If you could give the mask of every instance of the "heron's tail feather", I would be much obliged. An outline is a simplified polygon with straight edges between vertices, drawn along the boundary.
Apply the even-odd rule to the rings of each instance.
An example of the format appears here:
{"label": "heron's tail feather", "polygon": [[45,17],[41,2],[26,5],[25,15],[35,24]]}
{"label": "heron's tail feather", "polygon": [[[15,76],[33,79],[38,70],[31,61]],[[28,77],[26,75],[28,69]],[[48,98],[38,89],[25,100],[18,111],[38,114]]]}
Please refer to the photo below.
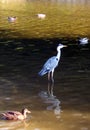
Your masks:
{"label": "heron's tail feather", "polygon": [[41,76],[45,75],[48,71],[44,69],[42,69],[38,74]]}

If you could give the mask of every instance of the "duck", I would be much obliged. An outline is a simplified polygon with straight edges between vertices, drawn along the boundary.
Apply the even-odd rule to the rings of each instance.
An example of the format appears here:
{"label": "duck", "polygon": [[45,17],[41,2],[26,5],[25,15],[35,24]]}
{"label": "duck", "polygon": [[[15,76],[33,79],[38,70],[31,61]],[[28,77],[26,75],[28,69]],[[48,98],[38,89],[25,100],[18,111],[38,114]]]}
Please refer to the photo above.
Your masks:
{"label": "duck", "polygon": [[10,22],[15,22],[17,18],[18,17],[10,17],[9,15],[8,20]]}
{"label": "duck", "polygon": [[84,45],[88,44],[89,39],[86,37],[84,38],[80,38],[79,41],[80,45]]}
{"label": "duck", "polygon": [[27,118],[27,113],[31,113],[31,111],[30,111],[26,108],[24,108],[24,110],[23,108],[21,112],[17,111],[8,111],[4,113],[1,113],[2,117],[2,119],[7,120],[23,120]]}
{"label": "duck", "polygon": [[41,13],[37,14],[37,17],[41,19],[45,19],[46,15],[47,14],[39,14]]}

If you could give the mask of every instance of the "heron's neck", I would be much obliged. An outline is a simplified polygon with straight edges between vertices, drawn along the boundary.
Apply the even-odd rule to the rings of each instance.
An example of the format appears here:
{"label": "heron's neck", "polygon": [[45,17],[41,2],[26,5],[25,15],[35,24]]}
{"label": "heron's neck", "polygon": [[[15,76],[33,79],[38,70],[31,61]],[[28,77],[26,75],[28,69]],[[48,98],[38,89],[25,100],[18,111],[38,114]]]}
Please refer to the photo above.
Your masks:
{"label": "heron's neck", "polygon": [[62,50],[58,50],[57,53],[56,59],[57,57],[58,61],[60,59],[61,51]]}

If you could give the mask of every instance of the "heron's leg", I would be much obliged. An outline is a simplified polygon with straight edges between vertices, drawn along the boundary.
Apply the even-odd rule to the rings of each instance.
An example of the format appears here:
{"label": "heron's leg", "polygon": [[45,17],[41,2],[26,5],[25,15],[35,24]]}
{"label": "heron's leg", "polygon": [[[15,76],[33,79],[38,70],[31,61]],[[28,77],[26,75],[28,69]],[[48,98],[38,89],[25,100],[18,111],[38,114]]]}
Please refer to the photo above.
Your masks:
{"label": "heron's leg", "polygon": [[50,95],[50,82],[48,82],[48,95]]}
{"label": "heron's leg", "polygon": [[54,96],[53,93],[54,82],[48,82],[48,95],[53,97]]}
{"label": "heron's leg", "polygon": [[53,97],[54,96],[53,93],[54,82],[51,83],[51,89],[50,87],[51,91],[50,89],[50,95]]}
{"label": "heron's leg", "polygon": [[50,72],[48,72],[48,81],[50,81]]}
{"label": "heron's leg", "polygon": [[54,77],[53,79],[54,72],[54,68],[51,73],[51,78],[53,84],[54,82]]}

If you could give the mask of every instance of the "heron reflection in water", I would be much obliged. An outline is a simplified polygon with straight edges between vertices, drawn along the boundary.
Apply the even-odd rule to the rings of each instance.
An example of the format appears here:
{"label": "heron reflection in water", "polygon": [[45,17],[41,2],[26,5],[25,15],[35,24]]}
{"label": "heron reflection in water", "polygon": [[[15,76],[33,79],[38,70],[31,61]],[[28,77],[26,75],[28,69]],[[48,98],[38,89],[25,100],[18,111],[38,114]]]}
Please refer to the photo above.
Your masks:
{"label": "heron reflection in water", "polygon": [[49,104],[46,109],[49,111],[52,111],[53,110],[56,117],[56,118],[60,118],[61,108],[60,104],[61,104],[60,100],[55,96],[53,92],[54,84],[55,83],[50,83],[49,81],[48,86],[48,87],[47,91],[41,91],[39,94],[39,95],[42,99],[44,103]]}

